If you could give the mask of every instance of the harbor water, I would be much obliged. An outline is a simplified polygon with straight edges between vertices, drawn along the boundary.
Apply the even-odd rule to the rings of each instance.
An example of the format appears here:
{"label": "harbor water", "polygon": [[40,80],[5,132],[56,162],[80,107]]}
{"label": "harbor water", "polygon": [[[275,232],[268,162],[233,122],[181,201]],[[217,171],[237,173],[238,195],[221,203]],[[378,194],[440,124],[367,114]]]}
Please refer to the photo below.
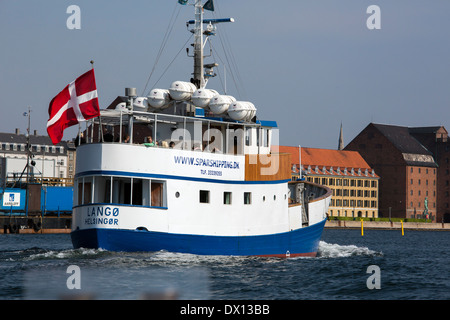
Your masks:
{"label": "harbor water", "polygon": [[314,258],[292,258],[288,259],[253,257],[202,256],[164,252],[148,252],[128,253],[89,249],[73,249],[69,234],[49,234],[31,235],[0,234],[0,300],[64,299],[68,297],[96,299],[141,299],[168,298],[187,300],[349,300],[435,300],[450,299],[450,270],[449,233],[441,231],[407,231],[403,237],[400,231],[386,230],[365,230],[363,237],[359,230],[325,229],[320,244],[318,255]]}

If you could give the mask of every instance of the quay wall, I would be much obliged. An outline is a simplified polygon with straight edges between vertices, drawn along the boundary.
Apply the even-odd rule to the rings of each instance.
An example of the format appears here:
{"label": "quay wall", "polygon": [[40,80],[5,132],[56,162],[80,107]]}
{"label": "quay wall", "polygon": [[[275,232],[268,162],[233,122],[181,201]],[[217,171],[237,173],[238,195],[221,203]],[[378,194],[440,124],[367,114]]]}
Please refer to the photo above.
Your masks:
{"label": "quay wall", "polygon": [[0,216],[0,234],[37,234],[60,233],[70,233],[71,229],[71,224],[72,216],[54,216],[50,217],[46,216],[42,217],[36,216],[10,216],[12,217],[4,216]]}
{"label": "quay wall", "polygon": [[[432,223],[410,222],[403,222],[403,230],[422,230],[445,231],[450,231],[450,223]],[[363,221],[363,229],[372,229],[397,230],[402,228],[401,222],[377,221]],[[326,223],[325,228],[360,229],[361,227],[361,221],[332,220],[328,220]]]}
{"label": "quay wall", "polygon": [[[45,217],[42,219],[38,217],[0,217],[0,234],[8,233],[29,234],[70,233],[71,229],[71,216],[65,216],[63,217]],[[450,223],[431,223],[409,222],[403,222],[403,226],[404,230],[419,230],[442,231],[450,231]],[[363,221],[363,228],[366,229],[393,230],[400,230],[402,227],[400,222],[378,221]],[[325,228],[332,229],[361,229],[361,221],[332,220],[328,220],[325,225]]]}

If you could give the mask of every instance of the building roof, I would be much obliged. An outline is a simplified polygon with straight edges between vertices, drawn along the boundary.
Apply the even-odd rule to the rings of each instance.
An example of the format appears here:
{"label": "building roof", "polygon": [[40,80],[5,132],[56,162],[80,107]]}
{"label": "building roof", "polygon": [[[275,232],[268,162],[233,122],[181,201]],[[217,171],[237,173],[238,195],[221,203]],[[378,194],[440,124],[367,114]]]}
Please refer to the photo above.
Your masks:
{"label": "building roof", "polygon": [[[27,138],[25,134],[15,133],[0,133],[0,144],[14,144],[19,145],[27,143]],[[30,134],[30,146],[36,145],[45,146],[54,146],[50,138],[46,135],[39,135],[35,132],[34,134]],[[64,148],[64,152],[67,152],[67,150],[73,148],[73,142],[69,141],[62,141],[55,146],[60,146]],[[7,150],[1,150],[2,153],[23,153],[23,151],[17,150],[19,151]],[[40,153],[35,151],[32,153]],[[41,151],[42,154],[45,151]]]}
{"label": "building roof", "polygon": [[412,128],[392,125],[374,124],[371,124],[384,135],[403,155],[404,160],[407,165],[416,166],[437,167],[433,155],[414,135],[414,133],[437,132],[441,127],[424,127]]}
{"label": "building roof", "polygon": [[[365,175],[367,169],[367,173],[371,176],[378,177],[373,171],[372,169],[357,151],[350,151],[314,148],[302,147],[301,150],[301,159],[302,167],[306,172],[310,166],[312,170],[316,170],[316,166],[321,174],[348,175],[359,175],[357,174]],[[299,147],[285,146],[278,146],[280,153],[291,153],[291,163],[299,167]]]}
{"label": "building roof", "polygon": [[371,124],[376,128],[401,152],[404,153],[413,154],[432,155],[432,153],[425,148],[419,141],[410,134],[410,128],[406,127],[390,125],[378,124]]}
{"label": "building roof", "polygon": [[444,126],[432,126],[430,127],[410,127],[409,129],[410,133],[432,133],[434,134],[440,132],[449,134],[448,133]]}

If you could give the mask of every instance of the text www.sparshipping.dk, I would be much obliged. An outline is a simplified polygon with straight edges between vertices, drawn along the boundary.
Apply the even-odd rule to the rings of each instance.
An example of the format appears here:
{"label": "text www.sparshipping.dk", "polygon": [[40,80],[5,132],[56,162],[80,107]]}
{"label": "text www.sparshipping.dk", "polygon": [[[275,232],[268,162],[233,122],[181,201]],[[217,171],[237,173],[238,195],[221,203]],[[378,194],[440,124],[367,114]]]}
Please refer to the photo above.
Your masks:
{"label": "text www.sparshipping.dk", "polygon": [[211,167],[216,168],[220,168],[239,169],[239,162],[220,160],[215,160],[198,158],[192,157],[178,156],[174,156],[174,160],[176,164],[190,165],[199,166]]}

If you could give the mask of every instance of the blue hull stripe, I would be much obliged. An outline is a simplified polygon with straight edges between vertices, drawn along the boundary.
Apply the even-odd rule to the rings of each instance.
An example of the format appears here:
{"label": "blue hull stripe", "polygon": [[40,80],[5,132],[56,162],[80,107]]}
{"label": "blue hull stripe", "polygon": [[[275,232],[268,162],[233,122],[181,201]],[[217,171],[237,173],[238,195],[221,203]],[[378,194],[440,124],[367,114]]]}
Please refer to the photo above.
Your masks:
{"label": "blue hull stripe", "polygon": [[288,232],[270,235],[250,236],[212,236],[181,234],[133,230],[113,229],[89,229],[72,231],[71,236],[74,248],[100,248],[112,251],[156,251],[165,250],[171,252],[187,253],[205,255],[233,255],[256,256],[281,256],[285,257],[288,252],[290,256],[304,255],[309,256],[315,256],[326,220],[311,226]]}
{"label": "blue hull stripe", "polygon": [[224,180],[201,178],[171,175],[153,174],[138,173],[121,171],[101,170],[92,170],[78,173],[75,177],[78,178],[85,176],[100,175],[122,176],[129,177],[152,178],[163,179],[167,179],[184,180],[202,182],[216,183],[231,184],[276,184],[285,183],[291,181],[290,179],[282,180],[255,181],[229,180]]}

